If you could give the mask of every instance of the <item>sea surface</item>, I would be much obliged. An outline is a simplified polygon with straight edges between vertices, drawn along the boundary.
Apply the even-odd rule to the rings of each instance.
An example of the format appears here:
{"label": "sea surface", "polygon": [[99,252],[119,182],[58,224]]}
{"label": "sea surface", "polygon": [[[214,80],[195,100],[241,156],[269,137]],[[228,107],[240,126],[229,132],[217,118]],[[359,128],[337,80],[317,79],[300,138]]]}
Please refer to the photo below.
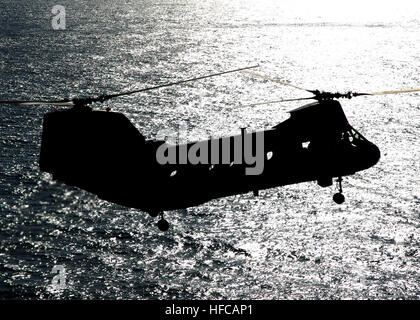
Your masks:
{"label": "sea surface", "polygon": [[[314,182],[261,191],[259,197],[248,194],[215,200],[200,206],[166,213],[171,228],[162,234],[149,214],[100,200],[94,195],[52,180],[50,175],[40,172],[38,163],[43,115],[55,107],[0,105],[0,298],[33,299],[420,299],[420,94],[413,94],[353,98],[341,102],[350,123],[366,137],[380,147],[382,158],[375,167],[345,178],[343,185],[346,202],[340,206],[333,202],[334,186],[323,189]],[[310,89],[369,92],[420,87],[420,5],[414,1],[357,1],[346,4],[340,1],[308,1],[228,0],[206,1],[190,0],[144,1],[100,0],[22,1],[0,0],[0,100],[82,97],[142,88],[260,63],[257,72]],[[181,123],[188,127],[179,134],[189,140],[238,133],[241,127],[252,129],[269,128],[288,118],[288,111],[305,103],[295,102],[244,108],[238,106],[264,101],[308,96],[306,92],[240,73],[227,75],[111,100],[97,109],[107,106],[126,115],[148,139],[156,138],[162,129],[177,130]],[[55,4],[65,7],[65,30],[55,30],[52,24]],[[65,268],[64,282],[57,282],[54,266]]]}

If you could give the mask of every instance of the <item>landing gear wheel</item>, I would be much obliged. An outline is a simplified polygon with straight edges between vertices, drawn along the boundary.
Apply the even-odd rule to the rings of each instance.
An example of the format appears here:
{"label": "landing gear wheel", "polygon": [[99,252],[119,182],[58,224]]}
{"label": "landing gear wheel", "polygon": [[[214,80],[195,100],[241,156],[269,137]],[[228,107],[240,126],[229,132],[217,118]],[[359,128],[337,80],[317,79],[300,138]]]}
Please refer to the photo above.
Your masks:
{"label": "landing gear wheel", "polygon": [[340,204],[344,203],[345,199],[344,195],[341,193],[335,193],[333,197],[333,201],[338,204]]}
{"label": "landing gear wheel", "polygon": [[169,228],[169,223],[163,218],[161,218],[158,222],[157,224],[160,231],[167,231]]}
{"label": "landing gear wheel", "polygon": [[338,204],[340,204],[344,203],[345,199],[344,195],[341,193],[343,192],[342,187],[342,182],[343,180],[341,176],[337,178],[337,185],[339,192],[333,195],[333,201]]}

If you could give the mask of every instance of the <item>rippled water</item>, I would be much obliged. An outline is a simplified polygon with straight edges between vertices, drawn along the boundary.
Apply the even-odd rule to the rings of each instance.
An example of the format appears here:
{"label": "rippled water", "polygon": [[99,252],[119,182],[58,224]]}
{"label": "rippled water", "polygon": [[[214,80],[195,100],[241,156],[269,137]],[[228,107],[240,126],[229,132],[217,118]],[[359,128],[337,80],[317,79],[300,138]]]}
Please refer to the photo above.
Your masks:
{"label": "rippled water", "polygon": [[[418,93],[398,96],[364,97],[342,102],[350,123],[381,148],[382,159],[375,167],[345,179],[344,192],[348,201],[340,207],[332,203],[333,188],[321,189],[314,182],[262,191],[257,199],[250,194],[217,200],[198,207],[166,213],[172,228],[166,233],[159,232],[148,214],[105,202],[86,192],[52,181],[49,175],[40,173],[37,163],[43,114],[53,108],[0,106],[0,141],[0,298],[111,298],[148,299],[197,298],[300,299],[399,298],[420,299],[420,166],[420,102]],[[56,31],[51,26],[53,1],[16,1],[0,0],[0,99],[35,98],[56,98],[93,95],[143,87],[258,63],[262,64],[259,72],[309,88],[363,91],[420,87],[420,8],[414,1],[402,1],[392,7],[387,3],[342,7],[334,2],[317,1],[317,5],[299,2],[221,0],[217,1],[61,1],[67,12],[66,30]],[[183,134],[190,139],[238,132],[240,127],[267,128],[287,118],[287,111],[301,104],[272,105],[249,109],[234,109],[237,105],[281,98],[301,96],[302,92],[240,74],[233,74],[110,101],[113,110],[124,112],[148,138],[153,138],[161,128],[176,128],[181,121],[187,121],[189,131]],[[51,286],[53,265],[64,265],[67,272],[67,289],[57,291]]]}

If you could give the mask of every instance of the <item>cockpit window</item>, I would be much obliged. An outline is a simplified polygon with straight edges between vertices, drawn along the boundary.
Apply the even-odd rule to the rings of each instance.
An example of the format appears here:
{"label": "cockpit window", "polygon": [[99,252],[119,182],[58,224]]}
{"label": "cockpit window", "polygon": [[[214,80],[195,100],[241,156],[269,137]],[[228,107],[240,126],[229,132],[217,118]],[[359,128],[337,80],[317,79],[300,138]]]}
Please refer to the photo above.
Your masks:
{"label": "cockpit window", "polygon": [[[359,132],[350,126],[348,127],[341,131],[341,130],[334,135],[327,135],[320,137],[316,137],[319,139],[312,139],[307,147],[308,150],[313,150],[319,148],[328,147],[332,145],[338,145],[344,147],[360,147],[366,145],[367,139],[362,136]],[[302,143],[302,148],[305,149],[305,143]]]}
{"label": "cockpit window", "polygon": [[350,134],[352,135],[354,139],[364,141],[366,141],[366,139],[358,132],[353,128],[350,129]]}
{"label": "cockpit window", "polygon": [[344,132],[343,131],[343,135],[342,139],[351,143],[352,145],[357,146],[359,142],[366,141],[366,139],[357,131],[354,128],[350,127],[350,129]]}

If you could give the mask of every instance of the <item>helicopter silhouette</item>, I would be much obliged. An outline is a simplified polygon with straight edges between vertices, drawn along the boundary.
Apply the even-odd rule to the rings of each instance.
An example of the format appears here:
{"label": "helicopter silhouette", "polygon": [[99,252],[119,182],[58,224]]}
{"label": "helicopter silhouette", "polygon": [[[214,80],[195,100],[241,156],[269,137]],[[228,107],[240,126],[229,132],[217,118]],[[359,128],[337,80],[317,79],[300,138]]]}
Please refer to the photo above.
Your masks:
{"label": "helicopter silhouette", "polygon": [[[41,147],[39,161],[40,170],[52,174],[52,178],[95,194],[101,199],[124,206],[138,209],[147,212],[153,217],[160,216],[157,225],[162,232],[168,230],[170,224],[163,218],[164,212],[196,206],[214,199],[251,192],[257,197],[260,190],[310,181],[316,181],[321,188],[331,186],[336,178],[338,192],[333,195],[334,203],[341,204],[345,201],[342,185],[343,177],[373,167],[380,159],[380,149],[350,125],[338,99],[364,96],[416,92],[420,89],[414,89],[366,93],[348,92],[342,94],[305,89],[280,80],[273,79],[247,70],[259,66],[251,66],[142,89],[95,97],[58,100],[22,100],[0,101],[0,104],[69,106],[73,107],[44,114]],[[311,97],[278,100],[252,104],[244,107],[291,101],[310,100],[316,101],[291,111],[289,118],[269,129],[253,132],[242,128],[240,134],[227,137],[215,138],[182,144],[170,144],[162,140],[147,140],[123,114],[118,112],[94,110],[88,105],[97,102],[103,102],[113,98],[185,83],[239,71],[311,93]],[[164,150],[180,158],[182,154],[195,154],[204,161],[193,163],[180,161],[163,163],[158,162],[159,150]],[[260,159],[263,169],[256,174],[246,174],[256,164],[245,161],[246,143],[255,154],[262,142],[263,155]],[[205,147],[208,153],[203,155],[197,146]],[[258,136],[265,137],[259,143]]]}

